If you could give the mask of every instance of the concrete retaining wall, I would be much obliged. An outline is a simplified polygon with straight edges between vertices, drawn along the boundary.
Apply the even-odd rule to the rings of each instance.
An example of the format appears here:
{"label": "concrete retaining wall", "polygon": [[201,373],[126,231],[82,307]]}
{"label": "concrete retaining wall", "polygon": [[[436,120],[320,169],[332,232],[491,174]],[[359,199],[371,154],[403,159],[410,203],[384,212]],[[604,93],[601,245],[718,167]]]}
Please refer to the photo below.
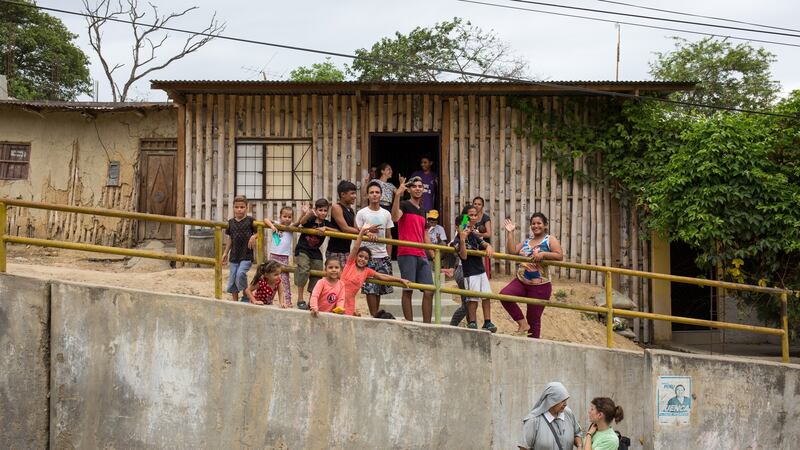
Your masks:
{"label": "concrete retaining wall", "polygon": [[[640,353],[493,335],[467,330],[365,319],[328,316],[311,319],[307,312],[266,308],[190,297],[0,276],[0,448],[171,448],[447,448],[512,449],[520,437],[522,419],[547,381],[561,380],[571,392],[570,405],[584,427],[590,398],[609,395],[625,408],[626,418],[616,429],[631,437],[634,449],[735,448],[792,448],[800,433],[800,370],[799,366],[651,351]],[[655,389],[660,375],[692,377],[694,403],[687,425],[659,425]],[[48,375],[52,394],[48,412]]]}
{"label": "concrete retaining wall", "polygon": [[47,448],[49,415],[48,406],[49,356],[49,283],[44,281],[0,274],[0,448],[20,449],[35,448]]}
{"label": "concrete retaining wall", "polygon": [[431,327],[329,316],[311,320],[307,311],[287,311],[195,298],[54,283],[52,294],[52,341],[53,363],[51,441],[55,447],[98,448],[172,447],[178,443],[185,448],[373,448],[380,443],[392,448],[488,448],[492,439],[489,336],[480,333],[438,329]]}
{"label": "concrete retaining wall", "polygon": [[489,387],[493,393],[492,405],[494,430],[494,448],[501,449],[515,448],[521,435],[522,419],[536,402],[545,384],[553,380],[561,381],[567,388],[571,396],[568,404],[583,428],[588,424],[588,406],[591,399],[601,396],[612,398],[624,408],[626,416],[616,429],[637,443],[631,448],[642,448],[639,440],[646,442],[644,413],[649,405],[646,398],[640,394],[644,389],[644,353],[608,349],[540,340],[536,341],[522,338],[492,337],[492,381]]}
{"label": "concrete retaining wall", "polygon": [[[685,355],[662,351],[647,351],[646,358],[650,373],[650,390],[652,426],[654,439],[654,448],[723,450],[732,449],[796,449],[800,440],[800,370],[799,366],[726,357]],[[692,407],[688,425],[659,425],[656,415],[656,394],[654,388],[657,384],[659,376],[676,375],[691,377],[692,391]]]}

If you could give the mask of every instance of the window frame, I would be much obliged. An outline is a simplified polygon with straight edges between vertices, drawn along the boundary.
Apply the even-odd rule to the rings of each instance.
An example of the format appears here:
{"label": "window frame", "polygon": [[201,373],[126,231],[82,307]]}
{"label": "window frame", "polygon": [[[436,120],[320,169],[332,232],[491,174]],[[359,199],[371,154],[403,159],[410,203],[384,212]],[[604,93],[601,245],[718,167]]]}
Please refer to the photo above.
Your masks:
{"label": "window frame", "polygon": [[[262,146],[261,168],[261,188],[262,192],[260,197],[252,198],[248,197],[248,200],[265,201],[311,201],[313,198],[313,171],[314,155],[313,140],[305,138],[283,138],[279,139],[236,139],[234,149],[234,191],[235,195],[239,195],[239,190],[240,186],[238,182],[239,168],[239,145],[258,145]],[[307,192],[309,199],[283,198],[274,197],[266,198],[267,186],[268,188],[267,179],[268,172],[267,168],[268,154],[269,147],[273,145],[288,145],[292,145],[291,157],[292,156],[290,176],[291,182],[291,192],[293,197],[295,191],[296,183],[300,182],[297,173],[307,173],[311,174],[311,181],[308,186],[306,190],[303,184],[303,191]],[[310,158],[310,164],[311,170],[305,171],[297,171],[299,164],[307,158]],[[302,152],[302,157],[298,160],[295,159],[295,146],[300,145],[308,146]]]}
{"label": "window frame", "polygon": [[22,178],[12,178],[0,176],[0,180],[5,181],[26,181],[30,180],[30,163],[32,148],[31,142],[11,141],[0,141],[0,145],[10,145],[27,146],[26,153],[26,157],[25,161],[9,159],[0,159],[0,166],[3,164],[25,164],[25,176]]}

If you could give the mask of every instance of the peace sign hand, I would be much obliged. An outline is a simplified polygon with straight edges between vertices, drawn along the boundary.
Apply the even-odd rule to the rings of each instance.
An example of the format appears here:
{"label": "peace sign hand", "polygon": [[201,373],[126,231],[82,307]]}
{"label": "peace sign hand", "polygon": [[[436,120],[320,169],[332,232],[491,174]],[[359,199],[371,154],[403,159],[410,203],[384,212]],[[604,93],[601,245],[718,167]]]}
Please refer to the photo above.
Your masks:
{"label": "peace sign hand", "polygon": [[399,187],[397,191],[400,194],[404,193],[407,189],[406,182],[407,179],[401,175],[399,175],[399,183],[400,183]]}

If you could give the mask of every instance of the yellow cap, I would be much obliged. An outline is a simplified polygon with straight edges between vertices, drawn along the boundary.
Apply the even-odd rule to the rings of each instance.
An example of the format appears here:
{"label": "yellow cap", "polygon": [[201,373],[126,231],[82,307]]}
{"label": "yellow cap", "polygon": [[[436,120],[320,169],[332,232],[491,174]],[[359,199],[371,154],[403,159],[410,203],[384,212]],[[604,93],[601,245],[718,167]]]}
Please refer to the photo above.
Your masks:
{"label": "yellow cap", "polygon": [[439,212],[436,210],[430,210],[427,214],[427,218],[430,219],[438,219],[439,217]]}

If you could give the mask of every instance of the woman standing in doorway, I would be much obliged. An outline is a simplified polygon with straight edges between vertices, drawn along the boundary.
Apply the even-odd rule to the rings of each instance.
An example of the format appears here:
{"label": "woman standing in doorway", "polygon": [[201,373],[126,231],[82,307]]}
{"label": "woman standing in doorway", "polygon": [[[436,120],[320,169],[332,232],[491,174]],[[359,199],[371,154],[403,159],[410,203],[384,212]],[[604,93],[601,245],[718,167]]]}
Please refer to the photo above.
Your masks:
{"label": "woman standing in doorway", "polygon": [[367,197],[367,187],[370,182],[377,182],[381,187],[381,193],[380,206],[386,210],[391,211],[393,199],[397,188],[391,183],[389,181],[393,174],[393,168],[387,163],[382,163],[377,168],[378,178],[374,178],[371,170],[364,179],[362,185],[362,196],[365,200]]}
{"label": "woman standing in doorway", "polygon": [[[482,197],[478,196],[473,199],[473,205],[478,211],[478,215],[479,219],[477,223],[477,227],[478,234],[482,239],[488,243],[491,243],[491,234],[492,224],[490,216],[484,211],[485,201]],[[485,270],[488,278],[491,279],[491,259],[487,256],[484,260]]]}
{"label": "woman standing in doorway", "polygon": [[[552,292],[552,287],[547,272],[546,267],[542,267],[540,263],[545,260],[559,261],[563,259],[560,241],[554,236],[547,234],[548,219],[540,212],[535,212],[530,219],[530,228],[532,236],[520,243],[516,242],[514,237],[515,225],[508,218],[505,223],[507,246],[508,253],[531,258],[531,262],[520,264],[516,276],[500,293],[510,295],[545,300],[549,300]],[[545,306],[528,304],[525,316],[516,302],[502,301],[502,305],[510,315],[518,324],[518,333],[527,332],[529,337],[539,338],[541,330],[541,317]]]}

